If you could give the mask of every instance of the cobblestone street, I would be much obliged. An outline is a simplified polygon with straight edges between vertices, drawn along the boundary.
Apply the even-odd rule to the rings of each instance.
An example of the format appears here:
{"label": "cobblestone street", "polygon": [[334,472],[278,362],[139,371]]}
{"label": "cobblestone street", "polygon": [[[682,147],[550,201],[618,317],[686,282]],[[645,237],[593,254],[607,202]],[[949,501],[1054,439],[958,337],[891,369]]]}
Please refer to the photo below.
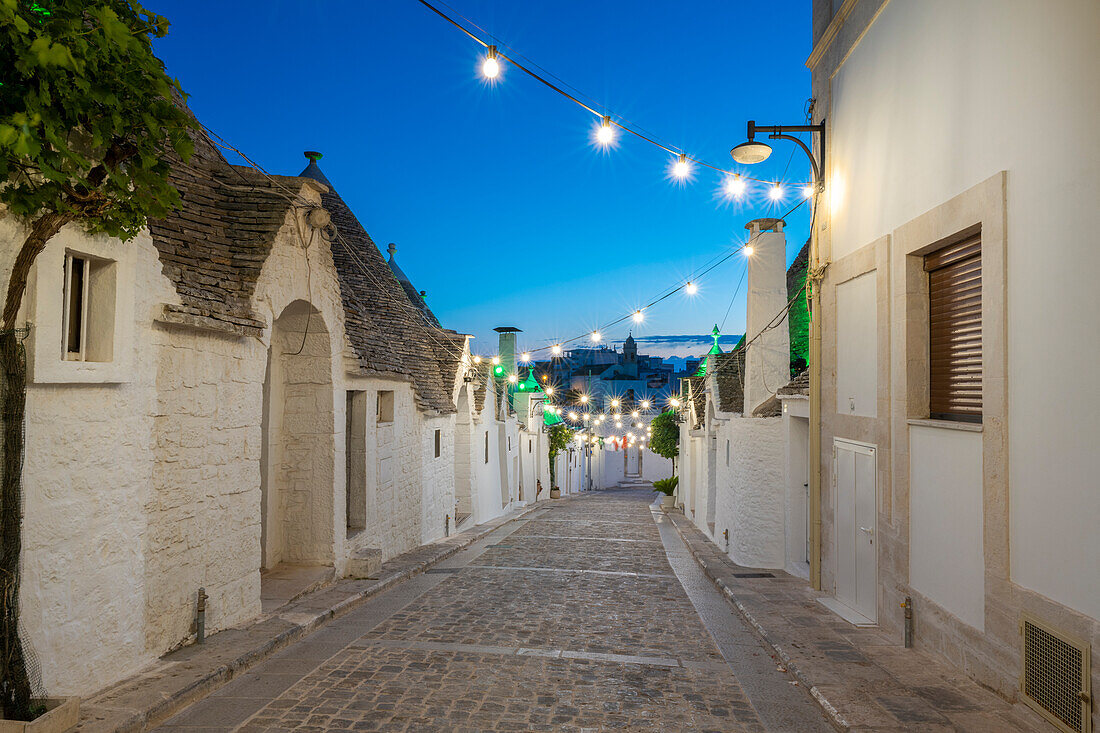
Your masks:
{"label": "cobblestone street", "polygon": [[387,592],[285,650],[162,725],[161,731],[486,731],[561,730],[701,731],[830,730],[816,704],[781,671],[699,572],[666,518],[650,510],[650,490],[613,490],[553,504],[506,525],[441,564]]}

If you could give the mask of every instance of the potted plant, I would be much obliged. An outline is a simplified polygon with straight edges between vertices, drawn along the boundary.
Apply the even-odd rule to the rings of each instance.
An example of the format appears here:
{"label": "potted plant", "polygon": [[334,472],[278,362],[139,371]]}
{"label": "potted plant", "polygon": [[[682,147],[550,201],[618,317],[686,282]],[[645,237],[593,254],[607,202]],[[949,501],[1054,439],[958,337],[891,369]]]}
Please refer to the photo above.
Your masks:
{"label": "potted plant", "polygon": [[560,491],[559,487],[555,486],[550,489],[550,498],[553,499],[560,498]]}
{"label": "potted plant", "polygon": [[672,477],[655,481],[653,484],[654,489],[664,494],[661,504],[662,509],[666,511],[674,507],[675,505],[674,493],[678,484],[678,476],[672,476]]}

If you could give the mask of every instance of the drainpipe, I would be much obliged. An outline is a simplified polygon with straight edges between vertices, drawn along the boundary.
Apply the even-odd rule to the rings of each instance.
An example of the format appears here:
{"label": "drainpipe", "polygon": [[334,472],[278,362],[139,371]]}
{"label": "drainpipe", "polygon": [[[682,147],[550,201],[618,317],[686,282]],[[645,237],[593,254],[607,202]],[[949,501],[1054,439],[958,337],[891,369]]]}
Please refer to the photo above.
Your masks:
{"label": "drainpipe", "polygon": [[[816,223],[810,234],[810,251],[806,295],[810,313],[809,332],[809,443],[810,460],[809,481],[809,511],[811,518],[810,547],[810,581],[813,589],[822,590],[821,566],[822,552],[821,485],[822,458],[821,349],[821,336],[822,320],[820,286],[823,276],[820,238],[818,232],[820,225],[816,217],[811,218]],[[811,201],[811,206],[819,207],[820,191]],[[825,165],[824,154],[821,162]]]}

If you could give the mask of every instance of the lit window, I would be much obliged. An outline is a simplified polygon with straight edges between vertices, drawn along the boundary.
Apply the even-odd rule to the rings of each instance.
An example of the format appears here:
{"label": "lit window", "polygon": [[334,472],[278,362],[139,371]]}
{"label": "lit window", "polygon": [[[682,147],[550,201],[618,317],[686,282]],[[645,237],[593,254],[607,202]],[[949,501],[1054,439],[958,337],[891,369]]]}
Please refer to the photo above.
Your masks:
{"label": "lit window", "polygon": [[62,343],[64,359],[69,361],[112,362],[114,342],[115,263],[108,260],[97,259],[74,253],[67,253],[65,259]]}

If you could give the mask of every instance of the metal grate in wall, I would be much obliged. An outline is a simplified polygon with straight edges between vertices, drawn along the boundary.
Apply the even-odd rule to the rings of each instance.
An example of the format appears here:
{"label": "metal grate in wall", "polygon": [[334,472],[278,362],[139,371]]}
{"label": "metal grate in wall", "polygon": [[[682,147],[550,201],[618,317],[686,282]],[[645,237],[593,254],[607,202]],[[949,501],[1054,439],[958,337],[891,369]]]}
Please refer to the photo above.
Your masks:
{"label": "metal grate in wall", "polygon": [[1025,613],[1021,622],[1022,648],[1022,662],[1020,686],[1024,702],[1041,714],[1061,730],[1071,733],[1091,733],[1089,677],[1089,647],[1085,643],[1061,633],[1034,616]]}

